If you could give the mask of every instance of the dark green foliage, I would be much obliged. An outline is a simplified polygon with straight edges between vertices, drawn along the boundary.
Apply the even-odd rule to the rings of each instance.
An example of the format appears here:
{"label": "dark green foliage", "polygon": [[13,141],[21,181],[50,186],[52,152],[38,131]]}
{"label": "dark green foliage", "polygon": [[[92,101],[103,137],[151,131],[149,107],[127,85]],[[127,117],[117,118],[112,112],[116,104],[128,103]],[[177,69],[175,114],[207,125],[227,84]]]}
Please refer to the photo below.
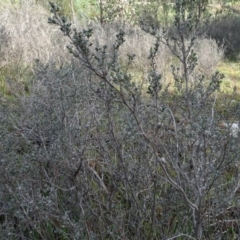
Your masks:
{"label": "dark green foliage", "polygon": [[207,35],[208,36],[214,39],[218,42],[219,46],[224,46],[225,52],[225,56],[231,60],[238,60],[240,52],[240,41],[239,36],[240,36],[239,32],[240,26],[240,16],[238,15],[234,15],[230,14],[218,19],[217,19],[207,26],[204,31]]}

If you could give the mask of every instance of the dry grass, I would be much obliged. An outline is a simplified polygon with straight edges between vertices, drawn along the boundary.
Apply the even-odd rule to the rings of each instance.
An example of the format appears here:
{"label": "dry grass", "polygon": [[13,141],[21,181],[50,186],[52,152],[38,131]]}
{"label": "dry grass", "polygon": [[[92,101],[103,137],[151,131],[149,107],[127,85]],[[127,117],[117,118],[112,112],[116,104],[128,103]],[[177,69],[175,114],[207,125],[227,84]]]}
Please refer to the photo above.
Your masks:
{"label": "dry grass", "polygon": [[[148,72],[150,67],[150,61],[148,58],[150,52],[150,48],[153,47],[155,41],[154,37],[141,30],[139,27],[130,27],[115,23],[111,24],[106,24],[102,27],[99,23],[93,23],[89,26],[93,29],[93,34],[92,41],[103,45],[107,44],[108,48],[108,53],[111,54],[111,48],[113,44],[116,39],[116,36],[122,28],[125,32],[125,41],[120,50],[120,57],[124,66],[127,61],[129,54],[135,54],[135,58],[132,65],[128,66],[130,71],[132,75],[133,80],[141,84],[146,81]],[[162,82],[169,83],[170,68],[172,56],[170,51],[164,44],[160,44],[159,50],[156,60],[157,71],[163,75]]]}
{"label": "dry grass", "polygon": [[49,60],[60,61],[63,59],[66,60],[67,56],[66,52],[64,48],[65,43],[63,39],[57,29],[53,29],[47,22],[49,14],[44,8],[38,5],[34,4],[29,1],[27,5],[27,1],[23,6],[9,4],[5,3],[3,9],[0,13],[0,20],[1,24],[5,27],[8,33],[11,40],[11,46],[9,46],[7,50],[7,54],[6,63],[11,64],[17,64],[32,65],[36,59],[38,59],[43,62],[48,62]]}
{"label": "dry grass", "polygon": [[[49,12],[39,5],[34,4],[35,1],[24,1],[23,6],[9,4],[9,2],[1,5],[5,7],[0,13],[0,21],[2,26],[4,26],[11,40],[11,45],[8,47],[5,62],[9,64],[24,64],[28,66],[33,64],[36,58],[41,61],[45,63],[51,60],[58,62],[66,61],[70,57],[65,47],[69,41],[65,38],[62,38],[57,28],[54,28],[47,23]],[[134,78],[138,81],[146,76],[149,66],[149,62],[148,58],[150,48],[153,46],[154,38],[137,27],[131,29],[125,26],[126,36],[126,41],[121,50],[121,55],[123,59],[127,59],[127,54],[132,53],[136,55],[133,74]],[[198,54],[199,63],[202,73],[209,75],[215,70],[218,63],[222,57],[222,49],[217,48],[216,43],[212,40],[198,40],[196,49]],[[163,74],[163,81],[168,83],[172,81],[170,66],[172,63],[172,57],[170,52],[165,45],[161,44],[156,60],[157,70]],[[97,24],[92,24],[94,31],[94,37],[101,45],[106,43],[110,46],[114,41],[121,26],[116,24],[110,24],[104,28]],[[80,27],[80,22],[75,24]]]}
{"label": "dry grass", "polygon": [[195,50],[197,54],[198,60],[198,68],[200,72],[209,77],[216,71],[218,65],[223,58],[224,56],[224,52],[223,48],[218,47],[218,46],[215,40],[211,39],[205,39],[198,39],[196,43]]}
{"label": "dry grass", "polygon": [[[7,3],[1,4],[4,10],[0,11],[0,20],[1,24],[4,28],[4,33],[1,33],[1,37],[7,35],[10,43],[4,47],[4,58],[1,59],[1,66],[8,66],[11,68],[16,66],[27,67],[31,69],[36,59],[40,60],[40,62],[45,63],[52,61],[59,63],[65,62],[71,59],[65,46],[68,44],[68,39],[62,37],[60,32],[57,27],[53,27],[48,24],[47,20],[50,14],[46,9],[39,5],[34,4],[35,1],[22,1],[25,3],[20,6]],[[154,38],[137,27],[133,28],[116,23],[105,25],[103,28],[100,24],[92,23],[91,26],[94,31],[94,35],[92,41],[96,41],[100,44],[107,44],[110,49],[116,38],[116,35],[122,27],[126,31],[125,42],[121,48],[120,53],[124,65],[128,54],[135,54],[136,56],[133,64],[130,69],[133,80],[141,84],[146,82],[150,62],[148,58],[150,50],[154,43]],[[223,49],[219,48],[214,40],[208,39],[199,39],[196,44],[196,50],[198,57],[198,70],[203,74],[210,76],[216,69],[223,56]],[[173,82],[171,71],[171,64],[177,63],[169,49],[163,44],[161,44],[156,59],[157,71],[162,74],[162,82],[168,84]],[[80,21],[74,24],[82,27]]]}

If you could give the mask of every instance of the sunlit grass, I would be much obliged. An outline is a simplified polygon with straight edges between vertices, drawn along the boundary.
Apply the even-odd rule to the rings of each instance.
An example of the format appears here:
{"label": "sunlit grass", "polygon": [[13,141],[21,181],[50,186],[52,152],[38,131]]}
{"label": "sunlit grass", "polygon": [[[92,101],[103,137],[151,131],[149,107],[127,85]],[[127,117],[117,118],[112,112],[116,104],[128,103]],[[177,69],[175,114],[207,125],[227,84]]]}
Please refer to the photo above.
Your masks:
{"label": "sunlit grass", "polygon": [[224,93],[232,93],[235,87],[238,93],[240,93],[240,64],[239,62],[221,61],[218,68],[220,72],[224,74],[225,77],[222,82],[221,87],[221,91]]}

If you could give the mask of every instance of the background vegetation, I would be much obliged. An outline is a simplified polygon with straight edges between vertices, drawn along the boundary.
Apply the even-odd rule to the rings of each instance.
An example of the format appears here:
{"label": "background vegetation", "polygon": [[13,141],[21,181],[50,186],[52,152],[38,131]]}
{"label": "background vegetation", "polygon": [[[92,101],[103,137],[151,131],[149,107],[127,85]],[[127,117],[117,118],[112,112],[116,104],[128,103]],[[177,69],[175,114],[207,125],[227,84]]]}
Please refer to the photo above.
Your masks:
{"label": "background vegetation", "polygon": [[5,0],[0,3],[0,204],[0,239],[201,239],[240,239],[240,213],[239,190],[240,186],[239,159],[239,120],[240,114],[239,79],[240,26],[238,1],[169,1],[165,0],[137,1],[104,1],[60,0],[50,5],[46,0]]}

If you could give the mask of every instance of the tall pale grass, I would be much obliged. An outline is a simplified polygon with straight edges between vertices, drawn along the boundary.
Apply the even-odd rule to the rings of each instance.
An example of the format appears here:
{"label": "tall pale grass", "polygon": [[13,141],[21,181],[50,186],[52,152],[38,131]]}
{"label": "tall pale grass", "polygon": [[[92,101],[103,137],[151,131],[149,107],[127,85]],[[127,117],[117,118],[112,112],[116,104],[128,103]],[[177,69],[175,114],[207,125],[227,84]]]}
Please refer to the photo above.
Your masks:
{"label": "tall pale grass", "polygon": [[[0,18],[1,25],[5,31],[0,33],[0,39],[3,39],[5,33],[8,37],[8,44],[5,44],[4,51],[4,58],[1,59],[1,66],[8,64],[11,65],[19,65],[32,66],[35,60],[37,59],[44,63],[51,61],[59,63],[67,61],[71,58],[68,53],[66,47],[68,43],[68,39],[62,37],[59,28],[50,26],[47,21],[49,13],[46,9],[34,0],[24,1],[19,4],[12,4],[6,1],[1,3]],[[109,23],[103,26],[97,23],[92,23],[91,26],[94,30],[93,41],[103,44],[107,44],[110,49],[120,28],[124,28],[126,33],[124,45],[121,47],[120,54],[124,62],[127,58],[127,55],[133,53],[136,55],[132,71],[134,80],[146,80],[149,67],[149,62],[148,57],[150,48],[153,46],[154,38],[137,27],[128,27],[127,24],[123,25],[114,23]],[[216,69],[218,62],[223,58],[223,50],[219,48],[214,40],[202,39],[197,41],[196,49],[199,65],[199,70],[204,74],[210,75]],[[171,72],[171,66],[173,59],[170,50],[162,43],[159,48],[160,49],[156,58],[157,71],[163,75],[162,80],[168,83],[172,81]],[[75,24],[77,28],[85,27],[84,24],[76,20]]]}
{"label": "tall pale grass", "polygon": [[195,49],[198,59],[198,69],[205,75],[209,76],[213,74],[216,70],[218,65],[223,58],[224,56],[224,51],[223,47],[219,47],[216,41],[213,39],[201,38],[203,39],[198,39],[196,43]]}
{"label": "tall pale grass", "polygon": [[42,62],[47,62],[53,59],[57,62],[59,61],[66,60],[68,55],[66,50],[64,47],[66,44],[65,40],[61,38],[58,29],[54,29],[48,24],[47,20],[49,15],[47,11],[39,5],[33,3],[35,2],[30,0],[28,1],[24,1],[24,4],[20,5],[12,4],[8,3],[2,4],[2,9],[0,12],[0,19],[1,25],[5,28],[11,42],[7,49],[6,60],[5,58],[6,63],[13,65],[15,64],[32,65],[36,59],[40,60]]}

